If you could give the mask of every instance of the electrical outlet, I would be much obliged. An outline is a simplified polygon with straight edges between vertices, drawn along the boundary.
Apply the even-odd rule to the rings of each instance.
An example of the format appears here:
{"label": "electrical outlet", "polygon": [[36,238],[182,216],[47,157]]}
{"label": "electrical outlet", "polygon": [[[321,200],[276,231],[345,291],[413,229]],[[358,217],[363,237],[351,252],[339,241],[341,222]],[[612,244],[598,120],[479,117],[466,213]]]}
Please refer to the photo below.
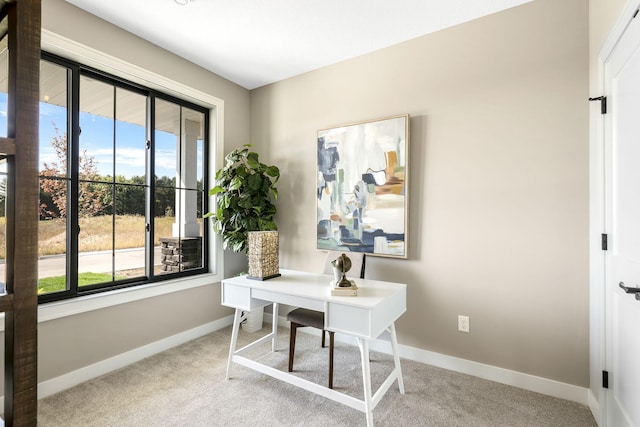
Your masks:
{"label": "electrical outlet", "polygon": [[458,331],[469,333],[469,318],[468,316],[458,315]]}

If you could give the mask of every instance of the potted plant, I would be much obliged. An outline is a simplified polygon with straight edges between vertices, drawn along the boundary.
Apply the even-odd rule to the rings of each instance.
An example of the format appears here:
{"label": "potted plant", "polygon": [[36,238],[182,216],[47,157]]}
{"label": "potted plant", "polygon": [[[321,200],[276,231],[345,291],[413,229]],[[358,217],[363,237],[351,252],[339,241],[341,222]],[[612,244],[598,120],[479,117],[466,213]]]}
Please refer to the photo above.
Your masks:
{"label": "potted plant", "polygon": [[267,231],[278,230],[273,218],[276,213],[276,207],[274,203],[278,196],[278,192],[275,186],[280,176],[278,167],[264,164],[260,162],[258,153],[250,151],[250,143],[234,150],[225,156],[225,165],[217,171],[215,186],[209,190],[209,196],[217,196],[217,206],[215,212],[209,212],[204,216],[212,218],[213,230],[223,236],[223,247],[234,252],[247,252],[247,232],[252,231]]}
{"label": "potted plant", "polygon": [[[234,150],[225,156],[225,165],[216,172],[215,185],[209,192],[209,196],[217,196],[217,203],[215,211],[205,214],[204,218],[211,217],[214,232],[223,236],[223,248],[236,252],[247,252],[248,246],[248,231],[276,231],[277,227],[273,219],[276,212],[275,202],[278,196],[276,185],[280,175],[279,169],[275,166],[271,166],[260,162],[258,153],[249,150],[252,145],[248,144]],[[243,328],[249,332],[253,332],[262,328],[263,308],[247,313],[247,318],[242,324]]]}

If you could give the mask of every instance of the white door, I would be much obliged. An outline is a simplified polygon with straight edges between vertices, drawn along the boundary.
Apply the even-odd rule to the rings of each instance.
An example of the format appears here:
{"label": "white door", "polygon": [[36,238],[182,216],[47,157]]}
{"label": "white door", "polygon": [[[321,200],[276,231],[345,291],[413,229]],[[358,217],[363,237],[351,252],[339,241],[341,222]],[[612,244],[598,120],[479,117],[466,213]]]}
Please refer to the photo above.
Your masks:
{"label": "white door", "polygon": [[605,140],[606,224],[609,242],[605,257],[606,289],[605,368],[609,374],[609,387],[605,394],[606,425],[610,427],[640,427],[640,300],[632,293],[626,293],[620,283],[631,291],[640,286],[640,16],[632,21],[605,64],[605,91],[608,103],[608,111],[604,118]]}

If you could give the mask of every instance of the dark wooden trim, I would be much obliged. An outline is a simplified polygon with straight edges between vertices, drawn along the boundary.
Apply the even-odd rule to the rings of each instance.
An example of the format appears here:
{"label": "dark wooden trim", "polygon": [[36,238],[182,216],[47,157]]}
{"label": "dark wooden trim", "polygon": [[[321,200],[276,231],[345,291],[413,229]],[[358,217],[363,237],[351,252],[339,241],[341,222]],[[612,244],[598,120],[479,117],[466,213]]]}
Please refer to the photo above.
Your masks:
{"label": "dark wooden trim", "polygon": [[4,156],[11,155],[15,155],[15,143],[13,138],[8,138],[0,137],[0,155]]}
{"label": "dark wooden trim", "polygon": [[0,295],[0,312],[5,312],[9,311],[13,309],[13,295],[11,294],[4,294]]}
{"label": "dark wooden trim", "polygon": [[9,49],[8,104],[7,119],[8,137],[15,140],[15,155],[8,156],[7,213],[7,247],[6,276],[7,294],[13,294],[13,310],[6,312],[5,319],[5,405],[4,410],[5,426],[37,426],[37,284],[38,218],[39,188],[38,181],[39,83],[41,30],[41,0],[21,0],[10,3],[8,11],[9,23],[8,33]]}

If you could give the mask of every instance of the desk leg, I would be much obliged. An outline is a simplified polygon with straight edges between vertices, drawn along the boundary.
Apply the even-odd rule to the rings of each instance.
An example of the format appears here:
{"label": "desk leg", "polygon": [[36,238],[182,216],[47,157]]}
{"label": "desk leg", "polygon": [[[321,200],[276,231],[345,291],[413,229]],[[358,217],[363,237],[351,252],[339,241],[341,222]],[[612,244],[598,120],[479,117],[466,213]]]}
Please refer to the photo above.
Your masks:
{"label": "desk leg", "polygon": [[362,338],[358,338],[358,344],[360,349],[363,378],[364,398],[367,427],[373,427],[372,402],[371,380],[370,371],[370,367],[369,350],[368,341]]}
{"label": "desk leg", "polygon": [[400,362],[400,359],[398,351],[397,337],[395,327],[395,321],[390,325],[389,332],[390,330],[392,348],[394,360],[395,368],[397,372],[398,378],[397,377],[398,382],[399,390],[401,394],[405,394],[403,379]]}
{"label": "desk leg", "polygon": [[279,304],[274,302],[273,305],[272,329],[273,338],[272,339],[272,351],[275,352],[276,350],[277,331],[278,327],[278,312]]}
{"label": "desk leg", "polygon": [[236,349],[238,334],[240,326],[241,321],[241,317],[242,311],[238,308],[235,309],[234,321],[232,329],[232,334],[229,353],[226,374],[227,381],[230,377],[230,372],[232,363],[232,359]]}

